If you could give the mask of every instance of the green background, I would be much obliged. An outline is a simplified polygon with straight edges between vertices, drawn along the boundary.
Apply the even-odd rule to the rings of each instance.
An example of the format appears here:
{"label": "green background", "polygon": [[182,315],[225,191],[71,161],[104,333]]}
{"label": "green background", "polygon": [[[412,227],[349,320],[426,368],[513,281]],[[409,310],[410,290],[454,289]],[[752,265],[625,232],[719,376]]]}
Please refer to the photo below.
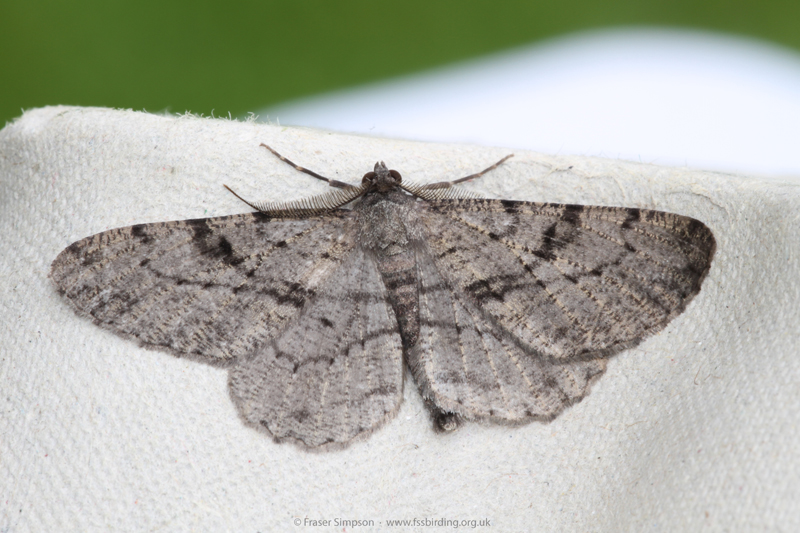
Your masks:
{"label": "green background", "polygon": [[322,0],[211,2],[81,0],[75,1],[1,0],[0,11],[0,125],[21,114],[21,109],[58,104],[100,106],[166,111],[239,116],[285,100],[421,70],[574,31],[613,26],[650,25],[705,29],[765,39],[800,50],[800,0],[654,0],[470,1],[404,0],[389,2],[373,0]]}

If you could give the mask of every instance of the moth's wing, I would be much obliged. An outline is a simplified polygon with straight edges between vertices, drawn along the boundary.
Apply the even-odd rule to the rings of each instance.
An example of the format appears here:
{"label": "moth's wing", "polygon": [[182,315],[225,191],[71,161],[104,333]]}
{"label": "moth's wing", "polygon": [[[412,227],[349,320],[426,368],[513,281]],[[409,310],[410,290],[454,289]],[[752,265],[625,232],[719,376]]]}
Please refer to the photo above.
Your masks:
{"label": "moth's wing", "polygon": [[549,419],[587,394],[591,379],[605,372],[606,364],[604,359],[554,361],[521,347],[518,342],[485,314],[480,305],[453,287],[453,283],[425,242],[419,241],[415,245],[419,291],[420,332],[418,340],[408,353],[409,366],[423,396],[434,403],[441,411],[456,413],[467,418],[483,418],[519,422],[533,418]]}
{"label": "moth's wing", "polygon": [[90,316],[96,323],[124,337],[136,339],[145,346],[219,365],[226,365],[270,339],[301,312],[305,304],[338,269],[355,247],[352,214],[347,211],[335,211],[328,214],[301,219],[272,219],[258,212],[224,217],[137,225],[106,231],[73,243],[53,261],[50,276],[59,290],[81,314]]}
{"label": "moth's wing", "polygon": [[[709,268],[716,247],[712,232],[698,220],[678,215],[646,210],[472,199],[430,201],[422,205],[418,216],[424,237],[418,244],[419,254],[430,253],[432,268],[420,274],[420,294],[431,292],[430,298],[420,298],[421,340],[410,362],[421,387],[444,409],[468,415],[520,420],[534,416],[553,416],[564,406],[586,395],[591,379],[605,369],[603,358],[635,345],[662,328],[683,310],[697,292]],[[453,293],[449,301],[439,287]],[[427,262],[418,260],[418,269]]]}
{"label": "moth's wing", "polygon": [[240,359],[230,372],[231,395],[243,418],[251,425],[264,429],[278,441],[288,440],[310,448],[338,448],[361,436],[365,436],[395,415],[401,403],[404,370],[401,339],[394,313],[388,301],[387,292],[373,258],[361,248],[356,248],[344,261],[335,276],[330,276],[307,301],[301,314],[289,323],[279,336],[262,348]]}
{"label": "moth's wing", "polygon": [[446,271],[454,290],[480,305],[485,314],[524,346],[553,359],[591,358],[610,354],[632,346],[664,327],[698,293],[716,247],[712,232],[702,223],[689,217],[649,210],[478,199],[474,200],[442,200],[428,203],[423,226],[440,271]]}

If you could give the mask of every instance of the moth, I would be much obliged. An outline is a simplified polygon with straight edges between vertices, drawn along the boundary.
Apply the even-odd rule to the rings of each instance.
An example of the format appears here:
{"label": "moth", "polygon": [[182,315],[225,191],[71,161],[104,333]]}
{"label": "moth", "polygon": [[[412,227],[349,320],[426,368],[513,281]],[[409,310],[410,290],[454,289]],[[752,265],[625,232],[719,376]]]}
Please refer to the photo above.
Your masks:
{"label": "moth", "polygon": [[715,238],[707,226],[694,218],[646,209],[574,205],[477,198],[455,185],[479,177],[503,164],[510,155],[484,170],[457,180],[421,185],[409,184],[379,161],[357,186],[330,179],[290,162],[267,145],[262,145],[284,162],[334,188],[326,194],[288,203],[248,203],[256,212],[222,217],[144,224],[109,230],[77,241],[62,251],[52,263],[50,279],[80,315],[145,347],[229,369],[229,393],[244,422],[267,433],[279,442],[288,441],[310,449],[337,449],[366,436],[394,417],[401,404],[407,366],[432,414],[437,428],[450,432],[466,419],[516,424],[549,420],[588,394],[591,383],[605,372],[607,359],[663,329],[698,294],[715,253]]}

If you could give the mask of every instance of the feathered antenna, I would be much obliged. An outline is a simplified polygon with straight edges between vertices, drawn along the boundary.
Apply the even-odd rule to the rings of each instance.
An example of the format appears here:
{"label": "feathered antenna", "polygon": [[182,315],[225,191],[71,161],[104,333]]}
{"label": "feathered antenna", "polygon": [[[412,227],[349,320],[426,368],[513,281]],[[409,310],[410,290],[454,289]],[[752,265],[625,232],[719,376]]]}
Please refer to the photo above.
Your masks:
{"label": "feathered antenna", "polygon": [[431,187],[428,185],[420,185],[412,183],[404,183],[400,185],[404,190],[417,197],[427,200],[452,199],[477,198],[480,196],[470,191],[449,185],[449,183],[441,187]]}
{"label": "feathered antenna", "polygon": [[494,169],[513,156],[513,154],[509,154],[491,166],[477,173],[452,181],[445,181],[422,185],[410,184],[401,184],[401,187],[409,193],[426,200],[453,199],[476,198],[478,196],[466,190],[455,188],[455,185],[477,178]]}
{"label": "feathered antenna", "polygon": [[224,185],[232,194],[252,208],[274,218],[302,218],[320,214],[334,210],[356,199],[365,193],[368,187],[363,185],[359,187],[325,177],[315,172],[300,166],[289,160],[264,143],[260,144],[281,160],[297,170],[327,183],[336,190],[320,195],[293,201],[283,202],[265,202],[251,203],[243,198],[226,185]]}
{"label": "feathered antenna", "polygon": [[334,210],[355,200],[366,192],[368,186],[342,188],[320,195],[287,202],[260,202],[252,203],[244,199],[229,187],[224,185],[227,189],[239,199],[254,209],[274,218],[302,218],[320,214]]}

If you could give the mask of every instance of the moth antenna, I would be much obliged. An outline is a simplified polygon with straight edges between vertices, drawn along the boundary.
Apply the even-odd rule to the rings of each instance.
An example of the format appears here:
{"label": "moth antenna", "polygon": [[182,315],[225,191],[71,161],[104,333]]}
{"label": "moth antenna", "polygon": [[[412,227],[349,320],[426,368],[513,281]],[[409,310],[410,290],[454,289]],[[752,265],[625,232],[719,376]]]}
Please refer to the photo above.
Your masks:
{"label": "moth antenna", "polygon": [[313,171],[300,166],[286,158],[269,146],[263,143],[260,144],[271,152],[282,161],[299,171],[318,179],[327,182],[330,186],[344,189],[354,187],[353,185],[343,182],[325,177]]}
{"label": "moth antenna", "polygon": [[335,210],[351,202],[361,196],[368,190],[368,186],[356,187],[351,186],[346,189],[333,191],[321,195],[284,202],[263,202],[251,203],[245,200],[226,186],[236,196],[252,208],[273,218],[301,218],[318,215]]}
{"label": "moth antenna", "polygon": [[228,186],[224,184],[223,183],[223,187],[224,187],[236,197],[243,202],[252,208],[256,210],[260,210],[255,205],[246,200],[242,197],[239,195]]}
{"label": "moth antenna", "polygon": [[477,178],[495,169],[515,154],[509,154],[494,164],[477,173],[472,174],[462,178],[452,181],[445,181],[422,185],[417,189],[421,191],[439,189],[446,189],[458,184]]}
{"label": "moth antenna", "polygon": [[480,196],[470,191],[458,187],[434,188],[429,188],[428,185],[421,185],[411,183],[400,185],[406,191],[417,197],[427,200],[454,199],[472,199],[477,198]]}

